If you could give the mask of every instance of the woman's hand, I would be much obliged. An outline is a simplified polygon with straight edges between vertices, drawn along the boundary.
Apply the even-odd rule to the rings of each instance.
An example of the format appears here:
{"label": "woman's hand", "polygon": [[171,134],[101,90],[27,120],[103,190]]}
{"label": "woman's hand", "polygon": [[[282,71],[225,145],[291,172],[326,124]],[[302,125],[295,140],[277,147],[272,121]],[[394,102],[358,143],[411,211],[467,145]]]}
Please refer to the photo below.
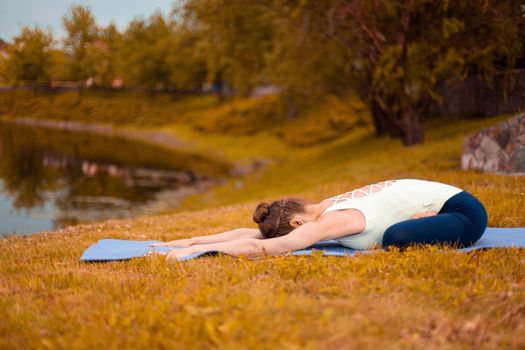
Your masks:
{"label": "woman's hand", "polygon": [[182,257],[196,253],[196,252],[193,248],[189,247],[185,248],[177,249],[174,249],[169,252],[150,252],[149,251],[148,256],[165,256],[167,262],[168,261],[178,261],[179,258]]}
{"label": "woman's hand", "polygon": [[192,238],[187,238],[189,239],[184,239],[174,240],[169,242],[165,242],[157,243],[150,244],[150,246],[155,247],[160,247],[164,246],[169,247],[188,247],[194,244],[194,242]]}
{"label": "woman's hand", "polygon": [[437,213],[435,212],[417,212],[411,216],[412,219],[416,219],[420,218],[429,217],[437,215]]}

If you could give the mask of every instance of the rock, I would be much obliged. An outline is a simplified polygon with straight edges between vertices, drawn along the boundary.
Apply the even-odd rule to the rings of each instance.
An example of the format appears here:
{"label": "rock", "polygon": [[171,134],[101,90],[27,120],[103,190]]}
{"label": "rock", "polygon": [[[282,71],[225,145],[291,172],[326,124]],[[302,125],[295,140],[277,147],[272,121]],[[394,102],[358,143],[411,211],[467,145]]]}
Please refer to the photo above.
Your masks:
{"label": "rock", "polygon": [[469,135],[464,139],[461,162],[462,169],[466,170],[471,169],[497,173],[519,175],[525,175],[525,113],[521,113],[505,121],[500,122],[492,126]]}

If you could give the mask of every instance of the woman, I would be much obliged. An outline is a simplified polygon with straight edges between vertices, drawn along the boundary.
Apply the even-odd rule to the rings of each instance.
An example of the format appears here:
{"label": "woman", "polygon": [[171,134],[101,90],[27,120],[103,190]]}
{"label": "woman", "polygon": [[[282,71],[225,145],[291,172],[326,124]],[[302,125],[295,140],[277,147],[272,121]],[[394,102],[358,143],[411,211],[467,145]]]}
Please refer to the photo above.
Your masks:
{"label": "woman", "polygon": [[384,248],[395,246],[402,248],[412,244],[429,244],[436,243],[466,246],[473,244],[481,237],[487,225],[487,214],[482,203],[470,194],[456,187],[436,182],[413,179],[401,179],[384,181],[341,194],[314,204],[308,204],[300,199],[285,199],[267,203],[259,203],[253,215],[253,219],[258,225],[258,229],[242,228],[214,235],[196,237],[157,244],[153,246],[170,246],[185,247],[165,254],[169,260],[199,252],[213,250],[235,255],[279,254],[308,247],[319,241],[333,239],[350,248],[361,250],[382,246]]}

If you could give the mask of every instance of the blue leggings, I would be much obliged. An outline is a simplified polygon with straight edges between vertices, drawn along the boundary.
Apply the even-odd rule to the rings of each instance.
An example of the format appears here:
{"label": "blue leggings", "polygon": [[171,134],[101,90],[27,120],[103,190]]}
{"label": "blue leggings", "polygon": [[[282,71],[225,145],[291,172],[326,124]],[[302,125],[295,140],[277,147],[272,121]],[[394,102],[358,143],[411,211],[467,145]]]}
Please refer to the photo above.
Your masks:
{"label": "blue leggings", "polygon": [[447,200],[438,214],[434,216],[403,221],[392,225],[385,231],[382,242],[383,247],[395,246],[403,248],[412,244],[447,244],[459,247],[469,246],[477,241],[483,234],[487,226],[487,214],[485,209],[481,202],[469,193],[462,191]]}

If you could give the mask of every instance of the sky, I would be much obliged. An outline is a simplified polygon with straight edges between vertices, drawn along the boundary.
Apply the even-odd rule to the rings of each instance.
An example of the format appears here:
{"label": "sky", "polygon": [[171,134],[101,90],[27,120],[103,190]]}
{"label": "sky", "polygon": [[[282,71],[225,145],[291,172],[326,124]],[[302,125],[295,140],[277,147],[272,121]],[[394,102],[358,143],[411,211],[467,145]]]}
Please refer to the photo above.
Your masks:
{"label": "sky", "polygon": [[136,16],[148,16],[158,9],[167,15],[171,9],[171,5],[175,0],[78,0],[74,1],[70,0],[0,0],[0,38],[8,42],[12,42],[12,37],[19,33],[19,25],[33,25],[37,24],[44,28],[51,28],[56,39],[65,36],[61,24],[61,18],[72,4],[81,4],[89,6],[99,25],[107,25],[112,21],[117,24],[119,29],[124,29],[127,23]]}

